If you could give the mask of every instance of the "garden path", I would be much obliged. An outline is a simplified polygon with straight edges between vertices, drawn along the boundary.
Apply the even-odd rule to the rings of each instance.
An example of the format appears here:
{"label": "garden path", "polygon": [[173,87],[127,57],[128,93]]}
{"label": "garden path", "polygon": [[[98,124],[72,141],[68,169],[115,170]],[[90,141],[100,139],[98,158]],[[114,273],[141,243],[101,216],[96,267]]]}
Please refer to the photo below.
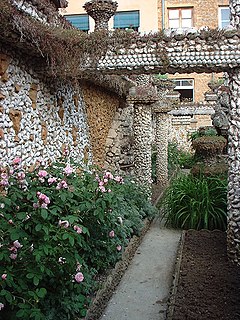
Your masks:
{"label": "garden path", "polygon": [[131,264],[122,279],[117,289],[104,312],[101,320],[165,320],[166,316],[167,302],[172,281],[172,276],[179,242],[181,235],[181,231],[168,229],[163,227],[158,219],[153,221],[150,229],[144,238],[133,259]]}

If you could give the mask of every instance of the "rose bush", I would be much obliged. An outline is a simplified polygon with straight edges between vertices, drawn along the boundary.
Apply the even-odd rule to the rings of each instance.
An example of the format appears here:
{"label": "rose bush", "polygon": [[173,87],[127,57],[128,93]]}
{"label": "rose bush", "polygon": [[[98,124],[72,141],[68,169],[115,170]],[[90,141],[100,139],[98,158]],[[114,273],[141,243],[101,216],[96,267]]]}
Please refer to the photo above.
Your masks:
{"label": "rose bush", "polygon": [[100,172],[96,168],[89,171],[84,171],[77,165],[73,163],[68,163],[63,159],[59,162],[47,166],[39,161],[32,172],[26,171],[21,164],[21,159],[16,158],[10,166],[0,166],[0,278],[0,315],[5,319],[55,319],[59,317],[63,319],[73,319],[84,317],[90,301],[90,296],[96,288],[96,274],[112,266],[121,256],[121,252],[133,234],[138,234],[141,229],[143,219],[154,214],[155,210],[149,202],[143,188],[126,178],[115,176],[110,172]]}

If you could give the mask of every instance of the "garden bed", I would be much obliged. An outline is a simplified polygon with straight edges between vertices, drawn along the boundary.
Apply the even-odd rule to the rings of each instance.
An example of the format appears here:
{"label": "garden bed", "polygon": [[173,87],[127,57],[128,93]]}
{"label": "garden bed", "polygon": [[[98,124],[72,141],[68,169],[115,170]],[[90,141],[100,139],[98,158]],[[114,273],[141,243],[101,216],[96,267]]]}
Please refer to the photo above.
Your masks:
{"label": "garden bed", "polygon": [[173,287],[168,312],[168,320],[235,320],[240,319],[240,268],[229,261],[227,257],[226,244],[226,233],[219,231],[208,231],[204,230],[200,231],[191,230],[184,233],[182,247],[180,248],[176,266],[176,271],[174,277],[175,283]]}

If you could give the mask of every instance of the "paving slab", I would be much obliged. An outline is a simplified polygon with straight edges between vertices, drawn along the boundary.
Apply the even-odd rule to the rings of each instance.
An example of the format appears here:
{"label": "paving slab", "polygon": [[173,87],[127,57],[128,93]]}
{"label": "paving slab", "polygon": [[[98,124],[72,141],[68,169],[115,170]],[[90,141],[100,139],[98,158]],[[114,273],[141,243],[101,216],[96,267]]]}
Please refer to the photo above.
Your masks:
{"label": "paving slab", "polygon": [[155,220],[150,229],[144,238],[133,259],[131,264],[122,279],[119,285],[108,304],[102,316],[101,320],[166,320],[167,302],[172,281],[172,277],[179,243],[181,236],[181,231],[168,229],[161,227],[159,220]]}

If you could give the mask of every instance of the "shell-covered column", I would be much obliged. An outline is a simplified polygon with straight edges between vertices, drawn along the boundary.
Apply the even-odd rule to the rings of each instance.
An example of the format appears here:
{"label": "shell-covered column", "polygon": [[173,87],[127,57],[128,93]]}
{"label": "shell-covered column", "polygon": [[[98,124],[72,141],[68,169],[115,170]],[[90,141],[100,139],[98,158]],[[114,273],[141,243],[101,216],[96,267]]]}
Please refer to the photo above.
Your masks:
{"label": "shell-covered column", "polygon": [[172,110],[179,102],[179,93],[172,90],[176,86],[172,81],[166,80],[156,79],[154,82],[158,90],[158,96],[159,100],[157,104],[154,105],[153,110],[156,115],[156,134],[155,141],[157,150],[156,165],[156,175],[157,183],[163,185],[161,186],[166,186],[168,182],[168,139],[169,121],[169,117],[168,112]]}
{"label": "shell-covered column", "polygon": [[240,28],[240,0],[230,0],[229,3],[230,10],[231,14],[231,25],[235,28]]}
{"label": "shell-covered column", "polygon": [[[236,263],[240,265],[240,68],[229,70],[228,74],[229,76],[230,98],[229,123],[228,144],[228,162],[229,166],[228,181],[228,218],[227,241],[227,246],[229,258]],[[231,13],[231,25],[235,28],[240,28],[240,0],[230,0],[229,4]]]}
{"label": "shell-covered column", "polygon": [[228,250],[228,254],[231,260],[232,260],[240,265],[240,69],[236,69],[229,72],[230,83],[229,81],[230,88],[231,98],[229,114],[229,130],[228,153],[229,168],[228,185],[228,228],[227,232]]}
{"label": "shell-covered column", "polygon": [[118,6],[117,2],[110,0],[93,0],[86,2],[83,6],[88,15],[92,17],[95,21],[95,31],[104,30],[108,30],[108,23],[110,18],[114,15],[116,11]]}
{"label": "shell-covered column", "polygon": [[168,182],[168,121],[169,117],[167,113],[156,112],[156,117],[156,140],[155,138],[157,150],[156,167],[156,171],[157,183],[166,186]]}
{"label": "shell-covered column", "polygon": [[151,161],[152,132],[152,106],[157,100],[157,96],[144,96],[136,95],[128,97],[128,102],[133,103],[134,109],[134,119],[133,123],[134,139],[134,174],[139,183],[146,185],[146,191],[150,193],[152,180],[151,179],[152,170]]}

